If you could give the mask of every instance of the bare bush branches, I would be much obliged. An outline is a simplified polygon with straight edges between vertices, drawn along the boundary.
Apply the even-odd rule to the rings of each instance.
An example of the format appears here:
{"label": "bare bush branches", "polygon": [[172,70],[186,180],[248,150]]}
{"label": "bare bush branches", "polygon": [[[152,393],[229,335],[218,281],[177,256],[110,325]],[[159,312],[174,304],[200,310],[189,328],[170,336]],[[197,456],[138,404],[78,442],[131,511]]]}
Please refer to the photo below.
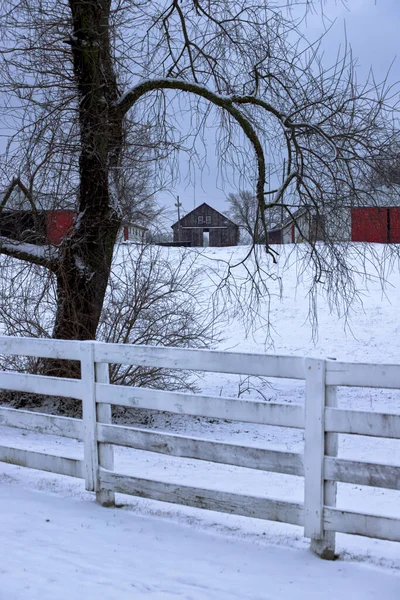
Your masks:
{"label": "bare bush branches", "polygon": [[[209,311],[200,288],[202,273],[197,265],[198,257],[175,248],[170,251],[153,246],[121,245],[115,257],[98,330],[97,339],[107,342],[199,348],[208,348],[220,339],[220,320],[217,314]],[[18,262],[3,257],[0,265],[3,285],[0,296],[0,316],[3,334],[17,336],[40,337],[51,337],[57,310],[55,279],[44,270],[28,264],[23,268],[18,267]],[[118,365],[111,365],[110,378],[113,383],[175,390],[195,388],[195,375],[188,371]],[[2,367],[37,372],[43,368],[43,361],[4,358],[1,362]]]}
{"label": "bare bush branches", "polygon": [[[98,332],[98,339],[108,342],[197,348],[206,348],[212,346],[220,337],[220,325],[218,316],[209,311],[200,286],[202,272],[197,265],[198,256],[176,249],[170,251],[155,247],[127,247],[121,249],[113,269]],[[186,371],[178,371],[136,366],[112,365],[110,373],[111,381],[122,385],[139,385],[163,389],[193,389],[194,383],[193,375]]]}

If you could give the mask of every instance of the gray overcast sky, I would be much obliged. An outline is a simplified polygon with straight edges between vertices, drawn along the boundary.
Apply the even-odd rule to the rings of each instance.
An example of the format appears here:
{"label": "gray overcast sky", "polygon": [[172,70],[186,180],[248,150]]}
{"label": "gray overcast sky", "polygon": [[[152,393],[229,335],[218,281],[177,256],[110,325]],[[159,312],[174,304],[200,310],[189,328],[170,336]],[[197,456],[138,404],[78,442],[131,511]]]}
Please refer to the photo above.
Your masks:
{"label": "gray overcast sky", "polygon": [[[346,8],[340,0],[326,0],[325,11],[331,20],[336,20],[323,42],[323,46],[327,64],[334,59],[339,45],[343,43],[346,35],[358,65],[358,79],[361,81],[372,67],[378,81],[384,78],[394,58],[395,59],[389,78],[392,84],[400,80],[400,56],[396,58],[400,51],[399,31],[400,27],[400,0],[348,0]],[[223,190],[217,173],[212,134],[208,149],[209,157],[208,164],[209,170],[196,177],[196,185],[185,185],[184,179],[187,172],[187,167],[184,161],[181,162],[181,180],[170,194],[160,194],[159,198],[162,203],[172,208],[175,201],[175,196],[179,194],[184,210],[188,212],[203,202],[207,202],[219,210],[227,210],[225,198],[228,193],[236,190],[226,183]],[[308,17],[304,31],[309,40],[315,39],[325,30],[320,16],[315,15]]]}

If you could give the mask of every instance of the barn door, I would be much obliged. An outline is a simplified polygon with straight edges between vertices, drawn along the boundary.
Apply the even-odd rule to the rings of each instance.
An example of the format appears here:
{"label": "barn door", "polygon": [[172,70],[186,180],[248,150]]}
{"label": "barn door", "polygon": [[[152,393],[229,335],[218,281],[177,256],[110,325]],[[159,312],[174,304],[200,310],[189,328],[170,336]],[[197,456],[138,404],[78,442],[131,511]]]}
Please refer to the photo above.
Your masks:
{"label": "barn door", "polygon": [[221,230],[212,228],[209,231],[209,245],[212,247],[220,247],[221,245],[221,240],[219,236],[219,231]]}

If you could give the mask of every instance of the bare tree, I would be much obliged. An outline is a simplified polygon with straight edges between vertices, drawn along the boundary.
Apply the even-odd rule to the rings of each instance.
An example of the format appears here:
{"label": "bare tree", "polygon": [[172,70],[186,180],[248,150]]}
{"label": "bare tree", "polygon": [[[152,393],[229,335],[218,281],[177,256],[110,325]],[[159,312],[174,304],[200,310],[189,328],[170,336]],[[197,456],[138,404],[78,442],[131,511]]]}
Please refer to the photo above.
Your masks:
{"label": "bare tree", "polygon": [[[260,210],[258,201],[254,193],[248,190],[241,190],[236,193],[230,193],[227,197],[227,202],[229,206],[229,214],[233,221],[247,233],[250,239],[253,244],[266,244],[266,233],[263,227],[259,212]],[[283,203],[269,209],[267,214],[266,223],[268,229],[272,229],[276,224],[280,223],[283,214],[285,214]]]}
{"label": "bare tree", "polygon": [[[56,3],[46,0],[1,1],[0,91],[5,102],[1,118],[12,130],[2,170],[2,180],[10,184],[0,205],[19,180],[29,190],[38,181],[42,190],[62,198],[77,192],[78,217],[71,236],[56,247],[22,244],[17,239],[0,239],[0,252],[46,268],[53,273],[57,284],[57,312],[53,334],[57,338],[93,339],[96,334],[111,267],[114,244],[122,217],[113,183],[115,171],[123,167],[129,122],[138,124],[137,137],[147,126],[162,158],[170,158],[171,174],[176,170],[176,151],[185,150],[201,164],[199,141],[211,127],[216,128],[222,170],[229,168],[240,174],[240,187],[255,189],[261,226],[266,233],[269,210],[280,204],[284,193],[286,213],[291,214],[290,198],[296,196],[298,206],[333,207],[339,192],[356,199],[371,155],[377,156],[389,143],[394,131],[389,118],[393,110],[385,84],[379,87],[371,76],[362,87],[356,82],[351,54],[347,52],[331,66],[325,66],[319,57],[318,44],[307,43],[292,12],[283,9],[279,0],[264,2],[241,0],[137,0],[72,0]],[[282,182],[276,190],[266,191],[266,156]],[[314,246],[311,254],[319,272],[322,265]],[[266,244],[266,252],[274,256],[273,250]],[[305,10],[314,4],[311,0],[306,1]],[[287,5],[305,4],[294,0]]]}
{"label": "bare tree", "polygon": [[251,191],[241,190],[237,193],[230,193],[227,198],[227,202],[229,206],[229,215],[234,222],[243,230],[248,234],[252,243],[257,244],[266,242],[265,237],[258,214],[258,201],[254,194]]}

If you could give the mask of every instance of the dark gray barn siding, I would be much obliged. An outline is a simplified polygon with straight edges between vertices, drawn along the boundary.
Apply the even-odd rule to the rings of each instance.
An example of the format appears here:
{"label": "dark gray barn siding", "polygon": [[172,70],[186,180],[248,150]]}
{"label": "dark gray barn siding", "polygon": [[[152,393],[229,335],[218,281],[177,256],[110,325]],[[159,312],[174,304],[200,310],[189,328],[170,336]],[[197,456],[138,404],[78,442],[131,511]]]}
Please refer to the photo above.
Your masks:
{"label": "dark gray barn siding", "polygon": [[203,247],[203,233],[209,233],[209,245],[214,247],[231,246],[237,245],[239,238],[239,227],[224,215],[220,213],[205,203],[203,203],[172,226],[174,234],[174,242],[188,242],[192,246],[199,247]]}

